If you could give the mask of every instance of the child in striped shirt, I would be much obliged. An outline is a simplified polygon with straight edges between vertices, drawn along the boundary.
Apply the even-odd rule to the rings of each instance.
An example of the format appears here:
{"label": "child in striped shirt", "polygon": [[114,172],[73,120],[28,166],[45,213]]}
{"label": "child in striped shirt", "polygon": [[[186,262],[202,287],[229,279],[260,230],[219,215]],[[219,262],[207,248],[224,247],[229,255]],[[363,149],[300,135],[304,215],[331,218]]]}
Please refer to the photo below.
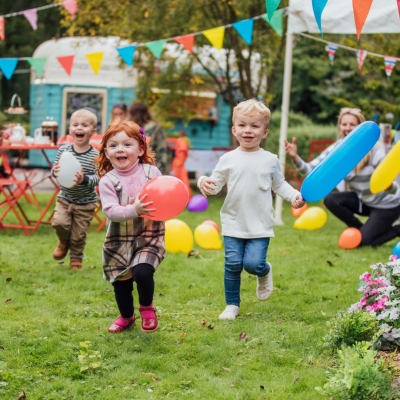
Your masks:
{"label": "child in striped shirt", "polygon": [[53,176],[57,178],[59,171],[59,160],[63,152],[71,152],[82,166],[82,170],[76,173],[74,186],[69,189],[60,185],[60,192],[57,199],[52,225],[55,230],[59,240],[58,244],[53,253],[53,259],[62,260],[70,250],[70,269],[81,270],[83,253],[86,242],[87,231],[94,214],[97,203],[97,196],[96,187],[99,181],[94,161],[99,152],[89,144],[90,137],[96,133],[97,118],[94,113],[86,109],[80,109],[71,114],[69,132],[74,142],[63,145],[58,150],[52,172]]}

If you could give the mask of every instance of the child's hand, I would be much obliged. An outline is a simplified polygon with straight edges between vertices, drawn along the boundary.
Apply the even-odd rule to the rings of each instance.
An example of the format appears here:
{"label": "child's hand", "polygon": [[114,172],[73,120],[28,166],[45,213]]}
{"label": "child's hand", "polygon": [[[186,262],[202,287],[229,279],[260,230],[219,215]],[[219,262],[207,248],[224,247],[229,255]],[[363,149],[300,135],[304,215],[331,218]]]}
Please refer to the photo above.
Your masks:
{"label": "child's hand", "polygon": [[150,215],[151,217],[152,212],[156,211],[156,209],[154,208],[146,208],[149,206],[154,203],[153,202],[153,201],[144,202],[145,198],[149,195],[145,194],[144,194],[140,200],[139,196],[138,195],[134,203],[134,205],[138,216],[145,215]]}
{"label": "child's hand", "polygon": [[84,172],[82,168],[81,171],[79,171],[76,173],[74,182],[73,187],[74,187],[80,184],[81,183],[82,183],[84,176]]}
{"label": "child's hand", "polygon": [[285,138],[285,150],[288,155],[296,162],[297,162],[298,155],[297,152],[297,146],[296,139],[294,136],[292,139],[292,142],[288,142]]}
{"label": "child's hand", "polygon": [[304,199],[302,197],[300,193],[296,198],[294,202],[292,203],[292,207],[296,209],[299,208],[303,207],[305,203]]}
{"label": "child's hand", "polygon": [[207,197],[207,195],[215,194],[214,193],[214,191],[216,186],[216,182],[210,178],[204,178],[201,182],[200,186],[200,190],[203,195]]}
{"label": "child's hand", "polygon": [[59,173],[60,169],[59,161],[57,161],[54,165],[53,169],[53,173],[56,178],[57,178]]}

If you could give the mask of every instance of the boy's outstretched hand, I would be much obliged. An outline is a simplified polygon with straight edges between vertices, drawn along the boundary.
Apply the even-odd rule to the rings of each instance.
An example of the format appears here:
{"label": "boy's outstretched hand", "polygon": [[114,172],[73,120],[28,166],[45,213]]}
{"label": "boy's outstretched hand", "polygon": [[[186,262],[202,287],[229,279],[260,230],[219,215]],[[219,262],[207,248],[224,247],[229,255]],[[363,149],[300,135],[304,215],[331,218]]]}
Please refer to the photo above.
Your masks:
{"label": "boy's outstretched hand", "polygon": [[203,195],[207,197],[209,195],[214,194],[214,191],[216,186],[216,182],[210,178],[205,177],[207,178],[202,179],[200,186],[200,190]]}
{"label": "boy's outstretched hand", "polygon": [[292,203],[292,207],[296,209],[299,208],[303,207],[305,203],[304,199],[302,197],[300,193],[296,198],[294,202]]}

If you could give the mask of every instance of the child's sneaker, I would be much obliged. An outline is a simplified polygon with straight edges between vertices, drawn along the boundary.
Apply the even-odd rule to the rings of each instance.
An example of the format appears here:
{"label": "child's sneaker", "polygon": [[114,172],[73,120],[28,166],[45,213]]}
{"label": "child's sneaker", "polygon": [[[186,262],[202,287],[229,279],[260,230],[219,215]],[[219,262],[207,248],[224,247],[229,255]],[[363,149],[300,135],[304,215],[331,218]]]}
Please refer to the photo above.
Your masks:
{"label": "child's sneaker", "polygon": [[70,257],[70,268],[73,270],[79,271],[82,270],[82,258],[78,257]]}
{"label": "child's sneaker", "polygon": [[120,315],[111,325],[108,329],[108,332],[113,333],[119,333],[131,327],[135,322],[135,315],[133,314],[134,315],[130,318],[124,318]]}
{"label": "child's sneaker", "polygon": [[152,332],[156,330],[158,325],[158,322],[153,305],[148,305],[150,306],[140,306],[139,310],[141,315],[141,328],[143,332]]}
{"label": "child's sneaker", "polygon": [[257,285],[256,292],[257,298],[261,300],[265,300],[269,298],[271,296],[273,289],[272,268],[271,264],[269,262],[270,269],[269,273],[266,275],[261,277],[257,276]]}
{"label": "child's sneaker", "polygon": [[227,305],[224,311],[220,314],[218,318],[223,320],[226,319],[235,319],[239,313],[239,307],[235,305]]}
{"label": "child's sneaker", "polygon": [[64,259],[68,251],[68,241],[63,241],[59,240],[57,247],[54,250],[52,255],[55,260],[59,260]]}

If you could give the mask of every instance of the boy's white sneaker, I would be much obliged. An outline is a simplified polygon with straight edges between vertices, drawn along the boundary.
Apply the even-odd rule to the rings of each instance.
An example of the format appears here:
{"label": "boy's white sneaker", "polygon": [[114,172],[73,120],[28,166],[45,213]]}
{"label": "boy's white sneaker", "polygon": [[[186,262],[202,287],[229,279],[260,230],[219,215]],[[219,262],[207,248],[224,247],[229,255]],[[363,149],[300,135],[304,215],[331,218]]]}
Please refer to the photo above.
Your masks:
{"label": "boy's white sneaker", "polygon": [[224,311],[219,315],[219,319],[235,319],[239,313],[239,307],[235,305],[227,305]]}
{"label": "boy's white sneaker", "polygon": [[272,268],[271,264],[269,262],[270,269],[269,273],[266,275],[261,277],[257,276],[257,283],[256,294],[258,299],[262,300],[266,300],[271,296],[273,289]]}

